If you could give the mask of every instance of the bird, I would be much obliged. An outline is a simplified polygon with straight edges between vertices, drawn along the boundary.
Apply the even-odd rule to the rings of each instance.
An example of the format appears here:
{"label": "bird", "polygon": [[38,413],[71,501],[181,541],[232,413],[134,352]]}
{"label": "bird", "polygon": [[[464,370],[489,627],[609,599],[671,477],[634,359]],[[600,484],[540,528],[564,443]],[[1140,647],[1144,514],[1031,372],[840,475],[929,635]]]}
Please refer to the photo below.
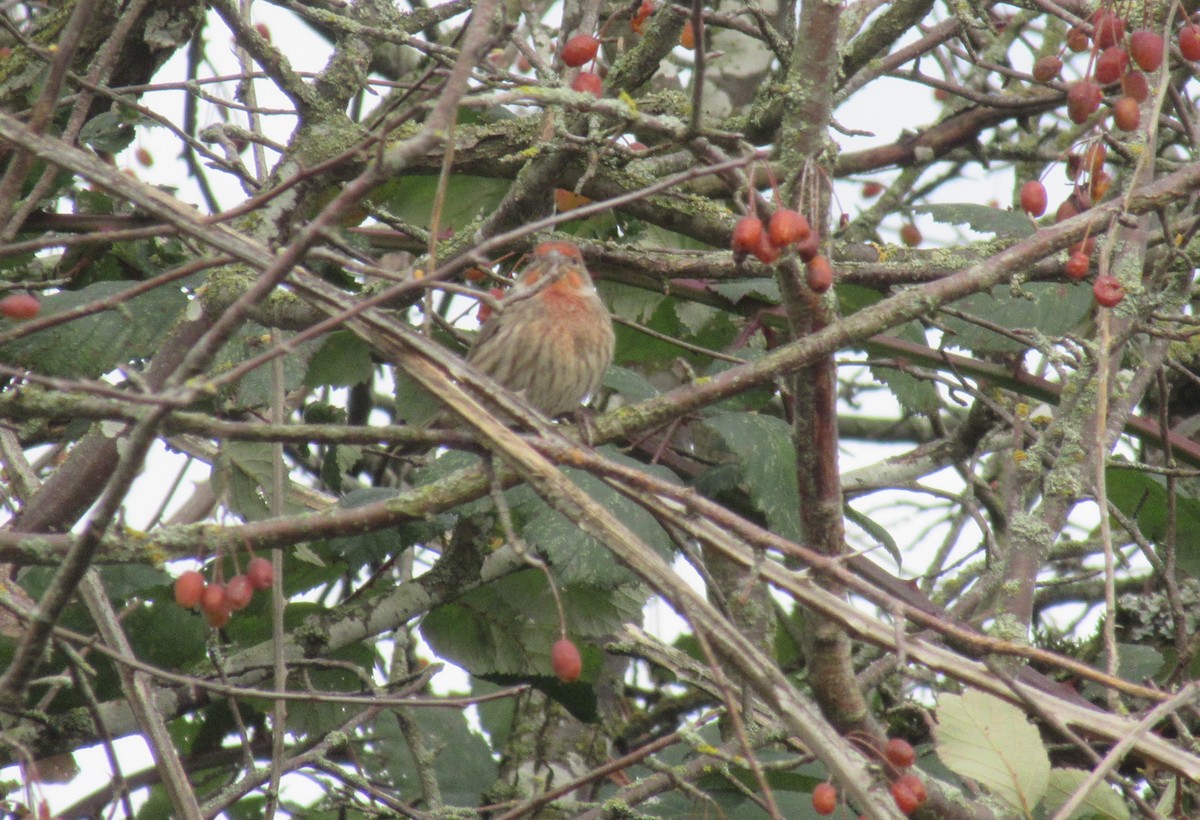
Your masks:
{"label": "bird", "polygon": [[615,338],[610,314],[597,292],[578,246],[569,241],[545,241],[536,246],[529,260],[515,277],[513,288],[483,324],[465,359],[469,365],[523,398],[551,419],[573,411],[598,389],[614,352]]}

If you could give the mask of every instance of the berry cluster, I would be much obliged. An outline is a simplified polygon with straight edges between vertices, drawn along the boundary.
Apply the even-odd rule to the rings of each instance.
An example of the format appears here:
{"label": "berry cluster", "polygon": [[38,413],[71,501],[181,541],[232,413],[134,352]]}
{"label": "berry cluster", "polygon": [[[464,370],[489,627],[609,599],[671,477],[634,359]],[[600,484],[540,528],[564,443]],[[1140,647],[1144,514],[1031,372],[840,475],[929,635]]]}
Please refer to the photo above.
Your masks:
{"label": "berry cluster", "polygon": [[[591,70],[581,70],[571,82],[571,88],[576,91],[591,94],[596,97],[602,96],[602,75],[596,71],[595,59],[599,51],[600,39],[596,36],[580,33],[571,37],[562,45],[561,54],[563,64],[570,68],[579,68],[592,62]],[[634,34],[643,35],[648,21],[656,9],[655,4],[649,0],[643,0],[629,21]],[[688,50],[696,49],[696,31],[690,19],[685,25],[680,35],[679,44]]]}
{"label": "berry cluster", "polygon": [[185,571],[176,580],[174,586],[174,596],[177,604],[187,610],[199,606],[210,626],[220,628],[228,623],[233,612],[240,611],[250,604],[255,590],[264,590],[271,587],[274,577],[271,561],[261,557],[254,557],[248,563],[246,573],[235,575],[223,584],[219,582],[207,583],[202,573],[194,570]]}
{"label": "berry cluster", "polygon": [[806,279],[810,288],[819,293],[826,291],[832,285],[833,273],[827,258],[819,253],[820,238],[811,227],[806,217],[792,209],[782,208],[775,211],[765,227],[759,218],[753,214],[743,217],[735,224],[731,237],[731,246],[736,260],[741,261],[746,255],[753,255],[764,264],[774,264],[788,246],[795,245],[797,253],[806,264]]}
{"label": "berry cluster", "polygon": [[[911,773],[901,773],[891,784],[890,791],[897,808],[906,816],[911,814],[927,801],[927,792],[923,782],[918,775]],[[882,755],[887,764],[895,770],[907,769],[915,764],[917,754],[909,742],[901,738],[890,738],[885,745]],[[811,795],[812,805],[815,813],[822,816],[832,815],[836,809],[839,798],[837,788],[831,783],[825,782],[817,785]]]}
{"label": "berry cluster", "polygon": [[[1096,10],[1086,22],[1069,30],[1066,37],[1066,48],[1075,53],[1090,52],[1088,71],[1083,78],[1067,85],[1067,115],[1074,123],[1084,125],[1100,110],[1106,86],[1112,86],[1117,100],[1111,104],[1110,114],[1115,129],[1128,132],[1138,129],[1142,105],[1150,96],[1150,84],[1146,74],[1156,72],[1167,58],[1166,43],[1162,34],[1145,27],[1126,34],[1130,21],[1109,4]],[[1072,193],[1059,207],[1055,215],[1056,223],[1088,209],[1106,194],[1113,178],[1103,169],[1107,151],[1103,142],[1094,138],[1085,149],[1067,155],[1067,176],[1075,184]],[[1080,281],[1088,275],[1095,241],[1090,235],[1069,250],[1063,274],[1072,281]],[[1020,207],[1035,218],[1045,213],[1048,202],[1045,186],[1037,179],[1022,184],[1018,198]],[[1124,299],[1124,288],[1116,277],[1106,274],[1097,277],[1092,288],[1096,302],[1103,307],[1113,307]],[[1188,61],[1200,60],[1200,26],[1186,20],[1176,33],[1176,41],[1181,55]],[[1033,66],[1033,77],[1037,82],[1048,83],[1058,80],[1063,64],[1062,54],[1042,56]]]}

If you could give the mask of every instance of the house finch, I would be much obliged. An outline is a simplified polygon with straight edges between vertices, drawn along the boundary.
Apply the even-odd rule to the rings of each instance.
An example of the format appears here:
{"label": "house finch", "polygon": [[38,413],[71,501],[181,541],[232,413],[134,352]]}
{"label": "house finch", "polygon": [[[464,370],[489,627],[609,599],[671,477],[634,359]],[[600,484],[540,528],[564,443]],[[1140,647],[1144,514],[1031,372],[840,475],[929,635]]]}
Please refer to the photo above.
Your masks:
{"label": "house finch", "polygon": [[530,404],[552,418],[572,410],[597,389],[613,355],[615,338],[609,313],[597,293],[577,246],[569,241],[551,241],[538,244],[526,266],[518,274],[514,286],[497,311],[485,321],[466,361],[505,387],[524,396]]}

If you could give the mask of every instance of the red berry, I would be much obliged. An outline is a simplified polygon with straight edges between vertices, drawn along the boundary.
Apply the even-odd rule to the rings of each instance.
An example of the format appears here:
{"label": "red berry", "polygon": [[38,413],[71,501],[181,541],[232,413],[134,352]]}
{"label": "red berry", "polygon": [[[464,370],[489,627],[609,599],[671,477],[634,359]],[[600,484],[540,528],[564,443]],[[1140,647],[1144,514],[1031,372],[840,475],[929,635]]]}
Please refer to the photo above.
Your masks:
{"label": "red berry", "polygon": [[578,92],[588,93],[596,97],[602,96],[602,81],[598,74],[591,72],[580,72],[572,82],[571,88]]}
{"label": "red berry", "polygon": [[1130,96],[1122,96],[1113,107],[1113,121],[1117,128],[1124,131],[1133,131],[1138,127],[1140,116],[1140,108],[1138,102]]}
{"label": "red berry", "polygon": [[1094,236],[1088,236],[1083,240],[1070,247],[1068,253],[1081,253],[1090,258],[1093,254],[1095,249],[1096,239]]}
{"label": "red berry", "polygon": [[1032,217],[1039,217],[1044,214],[1048,203],[1047,193],[1045,187],[1040,181],[1030,180],[1023,184],[1019,196],[1020,207]]}
{"label": "red berry", "polygon": [[1066,42],[1069,49],[1075,53],[1080,53],[1086,51],[1089,47],[1089,38],[1086,32],[1081,28],[1077,27],[1073,27],[1067,31]]}
{"label": "red berry", "polygon": [[907,816],[919,808],[923,801],[918,800],[916,796],[909,787],[903,784],[899,780],[891,784],[890,790],[897,807],[901,813]]}
{"label": "red berry", "polygon": [[1069,181],[1075,181],[1080,173],[1082,160],[1079,154],[1075,153],[1069,153],[1066,157],[1065,170],[1066,176]]}
{"label": "red berry", "polygon": [[1033,76],[1038,82],[1047,83],[1055,79],[1059,76],[1063,63],[1061,59],[1054,55],[1048,55],[1040,58],[1035,62],[1032,72]]}
{"label": "red berry", "polygon": [[901,228],[899,233],[900,238],[904,245],[911,248],[920,245],[923,237],[918,227],[912,223],[906,223]]}
{"label": "red berry", "polygon": [[16,320],[24,320],[36,317],[40,311],[40,302],[35,296],[25,293],[14,293],[0,299],[0,314],[6,318]]}
{"label": "red berry", "polygon": [[247,576],[239,574],[229,579],[225,588],[225,596],[227,607],[234,612],[242,610],[251,602],[254,591],[254,587]]}
{"label": "red berry", "polygon": [[1069,199],[1062,202],[1056,211],[1055,218],[1055,224],[1060,223],[1081,213],[1072,200]]}
{"label": "red berry", "polygon": [[564,45],[562,51],[562,59],[564,64],[569,67],[579,67],[592,60],[596,57],[599,47],[599,42],[596,37],[588,34],[577,34],[569,39]]}
{"label": "red berry", "polygon": [[780,248],[772,243],[768,232],[764,231],[760,236],[759,241],[756,246],[751,252],[764,264],[772,264],[778,260],[781,254]]}
{"label": "red berry", "polygon": [[692,22],[690,18],[686,23],[680,35],[680,45],[687,50],[695,50],[696,44],[695,34]]}
{"label": "red berry", "polygon": [[274,579],[274,573],[271,561],[262,557],[254,557],[248,562],[246,574],[252,586],[257,590],[262,590],[270,588]]}
{"label": "red berry", "polygon": [[210,614],[223,611],[227,612],[229,611],[226,605],[226,596],[224,586],[218,583],[213,583],[205,586],[201,594],[200,605],[205,614]]}
{"label": "red berry", "polygon": [[1145,101],[1149,96],[1150,92],[1148,80],[1145,74],[1139,71],[1130,71],[1122,79],[1122,90],[1124,94],[1136,100],[1139,104]]}
{"label": "red berry", "polygon": [[269,27],[264,23],[259,23],[253,24],[257,33],[268,42],[271,42],[271,33]]}
{"label": "red berry", "polygon": [[1122,301],[1125,295],[1124,289],[1120,281],[1114,276],[1106,274],[1097,277],[1093,286],[1094,297],[1097,304],[1109,308],[1114,307]]}
{"label": "red berry", "polygon": [[753,253],[758,246],[763,234],[763,226],[760,220],[754,216],[745,216],[738,220],[733,230],[731,242],[732,250],[736,253]]}
{"label": "red berry", "polygon": [[1190,61],[1200,60],[1200,26],[1190,23],[1182,27],[1178,35],[1178,45],[1183,56]]}
{"label": "red berry", "polygon": [[863,184],[862,192],[862,196],[867,199],[871,199],[878,196],[885,190],[885,186],[881,183],[877,181],[868,181]]}
{"label": "red berry", "polygon": [[811,231],[808,221],[804,216],[793,210],[787,209],[779,209],[771,217],[768,224],[768,232],[771,243],[780,248],[790,245],[807,237]]}
{"label": "red berry", "polygon": [[1107,148],[1105,144],[1101,142],[1095,142],[1084,152],[1082,160],[1083,163],[1082,168],[1090,174],[1094,174],[1099,173],[1102,169],[1107,157]]}
{"label": "red berry", "polygon": [[907,768],[913,765],[917,759],[914,749],[908,741],[902,738],[890,738],[885,745],[884,754],[887,760],[893,765],[902,768]]}
{"label": "red berry", "polygon": [[913,773],[909,773],[900,777],[897,781],[907,787],[917,799],[919,804],[925,803],[927,796],[926,788],[920,777]]}
{"label": "red berry", "polygon": [[200,601],[206,583],[203,576],[199,571],[190,570],[183,572],[174,582],[174,597],[177,604],[186,609],[194,608]]}
{"label": "red berry", "polygon": [[1102,92],[1100,86],[1088,80],[1081,80],[1071,84],[1068,90],[1067,99],[1068,116],[1075,124],[1081,124],[1086,121],[1091,114],[1098,110],[1102,99]]}
{"label": "red berry", "polygon": [[1090,180],[1088,193],[1093,201],[1097,201],[1103,198],[1112,183],[1112,177],[1106,172],[1102,170],[1092,175]]}
{"label": "red berry", "polygon": [[148,168],[153,166],[154,160],[152,153],[146,147],[138,147],[134,153],[135,158],[138,163],[144,167]]}
{"label": "red berry", "polygon": [[572,683],[578,679],[582,670],[582,661],[580,653],[575,644],[569,638],[561,638],[552,646],[551,657],[551,666],[558,679],[563,683]]}
{"label": "red berry", "polygon": [[1124,40],[1125,32],[1125,22],[1119,15],[1107,8],[1100,8],[1093,13],[1090,20],[1093,26],[1093,41],[1098,49],[1106,49]]}
{"label": "red berry", "polygon": [[[493,306],[486,301],[480,300],[479,308],[476,313],[477,320],[482,324],[493,314]],[[490,287],[487,292],[495,299],[499,300],[503,298],[506,292],[502,289],[497,287]]]}
{"label": "red berry", "polygon": [[631,27],[634,32],[638,34],[642,34],[647,20],[654,13],[654,4],[648,0],[643,0],[631,22]]}
{"label": "red berry", "polygon": [[231,613],[226,609],[221,610],[205,611],[204,615],[207,622],[212,628],[218,629],[227,625],[231,618]]}
{"label": "red berry", "polygon": [[1143,71],[1150,72],[1154,71],[1161,65],[1164,58],[1165,47],[1163,37],[1155,31],[1143,29],[1132,33],[1129,46],[1130,54],[1133,60]]}
{"label": "red berry", "polygon": [[1127,69],[1129,62],[1129,56],[1124,47],[1118,45],[1107,48],[1098,56],[1094,68],[1094,78],[1098,83],[1105,85],[1115,82],[1120,79]]}
{"label": "red berry", "polygon": [[833,282],[833,271],[827,258],[822,255],[816,255],[806,263],[806,282],[809,288],[818,293],[823,293],[829,290]]}
{"label": "red berry", "polygon": [[1081,252],[1075,252],[1070,254],[1068,259],[1064,267],[1064,273],[1071,281],[1080,281],[1086,276],[1090,265],[1090,261],[1089,257]]}
{"label": "red berry", "polygon": [[815,786],[811,794],[813,808],[816,814],[824,816],[833,814],[837,806],[838,795],[836,787],[826,781]]}
{"label": "red berry", "polygon": [[815,231],[810,231],[809,236],[796,244],[796,251],[801,260],[807,263],[812,261],[820,252],[820,238]]}

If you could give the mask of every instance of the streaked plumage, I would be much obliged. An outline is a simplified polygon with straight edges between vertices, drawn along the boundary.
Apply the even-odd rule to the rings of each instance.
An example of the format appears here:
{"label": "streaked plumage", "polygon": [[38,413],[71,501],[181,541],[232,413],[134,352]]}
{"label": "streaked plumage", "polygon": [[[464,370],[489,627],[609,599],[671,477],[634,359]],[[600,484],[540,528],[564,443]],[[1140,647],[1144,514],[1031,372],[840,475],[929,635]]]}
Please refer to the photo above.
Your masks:
{"label": "streaked plumage", "polygon": [[612,358],[615,338],[609,313],[598,295],[577,246],[567,241],[555,241],[539,244],[498,311],[486,320],[466,359],[469,363],[507,388],[518,393],[550,418],[572,411],[597,389]]}

